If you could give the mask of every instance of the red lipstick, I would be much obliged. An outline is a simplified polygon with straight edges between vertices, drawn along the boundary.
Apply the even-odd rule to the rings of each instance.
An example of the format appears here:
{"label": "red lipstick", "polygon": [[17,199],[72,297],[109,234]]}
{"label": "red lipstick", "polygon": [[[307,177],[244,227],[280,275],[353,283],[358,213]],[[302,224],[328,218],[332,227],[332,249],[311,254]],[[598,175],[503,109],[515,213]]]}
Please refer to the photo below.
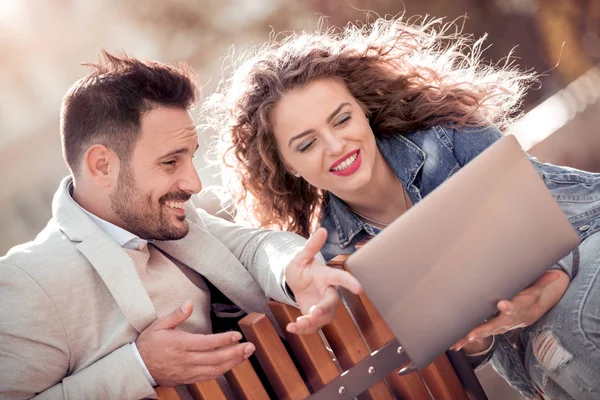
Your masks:
{"label": "red lipstick", "polygon": [[[361,156],[360,151],[357,149],[350,152],[332,164],[330,168],[330,172],[336,175],[341,176],[348,176],[352,174],[358,170],[361,164]],[[343,169],[339,170],[332,170],[348,159],[355,155],[357,155],[355,159],[350,165]]]}

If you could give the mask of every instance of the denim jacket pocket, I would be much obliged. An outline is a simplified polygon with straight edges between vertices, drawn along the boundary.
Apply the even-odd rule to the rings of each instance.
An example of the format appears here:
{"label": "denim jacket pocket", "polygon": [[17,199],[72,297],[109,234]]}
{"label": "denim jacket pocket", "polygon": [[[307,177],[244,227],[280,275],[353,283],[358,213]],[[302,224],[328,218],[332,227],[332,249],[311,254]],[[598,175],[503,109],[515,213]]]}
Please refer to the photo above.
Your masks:
{"label": "denim jacket pocket", "polygon": [[541,173],[546,185],[582,240],[588,237],[592,234],[600,230],[600,174],[594,174],[576,170],[572,170],[567,173],[556,174]]}
{"label": "denim jacket pocket", "polygon": [[596,196],[564,195],[555,195],[555,198],[563,211],[569,219],[573,227],[580,236],[581,241],[600,230],[600,195]]}

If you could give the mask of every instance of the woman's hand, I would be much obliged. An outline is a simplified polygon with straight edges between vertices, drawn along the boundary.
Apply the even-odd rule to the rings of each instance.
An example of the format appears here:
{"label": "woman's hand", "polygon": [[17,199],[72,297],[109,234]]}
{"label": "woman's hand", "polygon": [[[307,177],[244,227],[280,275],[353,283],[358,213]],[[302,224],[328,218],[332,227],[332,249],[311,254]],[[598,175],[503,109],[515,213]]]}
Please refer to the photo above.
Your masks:
{"label": "woman's hand", "polygon": [[[502,300],[497,303],[499,314],[492,319],[470,331],[466,336],[450,348],[458,351],[470,342],[481,342],[481,339],[498,334],[502,334],[514,329],[528,326],[533,324],[552,308],[556,305],[565,292],[569,284],[569,276],[561,270],[549,270],[532,285],[518,294],[510,301]],[[465,350],[469,352],[468,346]]]}

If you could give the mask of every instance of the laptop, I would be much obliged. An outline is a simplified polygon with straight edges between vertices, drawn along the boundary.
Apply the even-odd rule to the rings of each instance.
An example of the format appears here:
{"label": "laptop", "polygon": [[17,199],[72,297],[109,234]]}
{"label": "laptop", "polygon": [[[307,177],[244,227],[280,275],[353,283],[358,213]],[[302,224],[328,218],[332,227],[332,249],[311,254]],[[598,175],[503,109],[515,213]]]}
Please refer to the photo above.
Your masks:
{"label": "laptop", "polygon": [[496,311],[496,303],[502,299],[510,299],[531,284],[548,269],[578,246],[581,240],[513,135],[501,138],[349,257],[346,265],[361,283],[365,291],[417,368],[423,368]]}

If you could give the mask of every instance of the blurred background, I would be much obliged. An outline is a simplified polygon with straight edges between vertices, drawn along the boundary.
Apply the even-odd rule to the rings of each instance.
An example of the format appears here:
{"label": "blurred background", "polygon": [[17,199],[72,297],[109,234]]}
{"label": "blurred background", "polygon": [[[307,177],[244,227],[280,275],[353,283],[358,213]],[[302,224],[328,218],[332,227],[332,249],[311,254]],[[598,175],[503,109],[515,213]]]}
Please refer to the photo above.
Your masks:
{"label": "blurred background", "polygon": [[[316,26],[320,17],[326,16],[328,25],[339,26],[351,21],[365,21],[365,10],[384,15],[405,12],[405,16],[422,15],[445,17],[447,21],[463,16],[464,31],[478,37],[487,33],[489,47],[485,56],[492,61],[500,61],[513,49],[521,67],[543,73],[539,85],[529,91],[523,106],[525,116],[510,129],[523,144],[542,159],[600,172],[600,138],[598,132],[600,109],[600,76],[597,65],[600,61],[600,0],[403,0],[171,0],[0,0],[0,256],[15,244],[33,239],[51,215],[51,200],[58,183],[67,172],[61,153],[59,135],[59,109],[62,96],[76,79],[88,73],[79,63],[94,60],[100,47],[115,52],[122,50],[138,58],[158,60],[171,63],[186,61],[197,70],[205,95],[210,93],[222,76],[221,65],[226,54],[266,41],[272,32],[307,29]],[[205,185],[220,183],[218,167],[207,167],[203,157],[198,157],[198,168]],[[201,134],[201,149],[207,149],[211,132]],[[509,398],[499,389],[490,389],[498,399]]]}

